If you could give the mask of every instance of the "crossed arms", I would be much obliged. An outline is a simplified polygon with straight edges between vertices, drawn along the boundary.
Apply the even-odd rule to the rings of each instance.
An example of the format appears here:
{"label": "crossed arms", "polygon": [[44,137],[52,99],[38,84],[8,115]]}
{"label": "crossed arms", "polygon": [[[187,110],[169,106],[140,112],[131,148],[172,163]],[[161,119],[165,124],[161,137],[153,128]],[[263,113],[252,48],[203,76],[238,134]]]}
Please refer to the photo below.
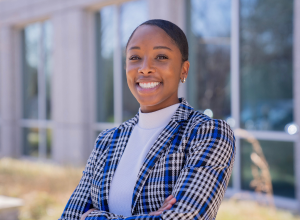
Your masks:
{"label": "crossed arms", "polygon": [[[147,212],[142,213],[128,217],[114,214],[107,211],[98,210],[94,210],[89,213],[85,219],[90,220],[127,219],[150,219],[164,220],[179,219],[214,219],[223,198],[231,173],[234,160],[235,150],[235,139],[232,131],[227,123],[221,120],[211,120],[195,126],[191,132],[187,145],[190,145],[184,166],[180,171],[178,178],[171,194],[176,200],[171,209],[165,209],[158,215],[153,215],[153,213]],[[62,215],[60,220],[79,220],[84,213],[94,208],[91,196],[91,182],[90,180],[93,175],[93,170],[94,162],[101,149],[95,147],[88,161],[79,184],[76,188],[68,202]],[[103,136],[108,131],[104,131]]]}

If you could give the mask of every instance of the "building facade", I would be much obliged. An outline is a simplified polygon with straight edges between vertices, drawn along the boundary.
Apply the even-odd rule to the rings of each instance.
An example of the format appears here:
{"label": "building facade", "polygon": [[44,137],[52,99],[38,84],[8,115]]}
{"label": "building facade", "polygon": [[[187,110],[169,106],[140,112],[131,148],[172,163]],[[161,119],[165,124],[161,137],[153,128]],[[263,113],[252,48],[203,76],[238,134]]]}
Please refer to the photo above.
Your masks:
{"label": "building facade", "polygon": [[[245,130],[259,141],[269,165],[276,205],[300,211],[300,12],[300,0],[266,0],[262,1],[248,0],[137,0],[133,1],[125,0],[0,0],[0,157],[9,157],[48,160],[63,164],[84,165],[93,147],[96,136],[101,130],[113,127],[134,116],[139,106],[127,87],[124,65],[125,59],[124,49],[131,33],[139,24],[149,19],[159,18],[172,21],[184,30],[188,38],[190,50],[189,57],[191,64],[187,83],[180,85],[179,96],[185,97],[193,107],[212,117],[226,120],[234,130],[240,128]],[[249,185],[252,178],[250,155],[253,147],[244,139],[237,134],[237,152],[234,170],[227,194],[252,191]]]}

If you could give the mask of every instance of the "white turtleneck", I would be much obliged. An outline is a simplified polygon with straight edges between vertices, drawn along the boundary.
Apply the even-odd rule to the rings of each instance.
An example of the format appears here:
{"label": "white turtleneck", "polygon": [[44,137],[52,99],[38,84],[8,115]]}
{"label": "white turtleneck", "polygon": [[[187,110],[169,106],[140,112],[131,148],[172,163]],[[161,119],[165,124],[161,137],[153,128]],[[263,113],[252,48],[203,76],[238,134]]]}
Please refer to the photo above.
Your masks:
{"label": "white turtleneck", "polygon": [[133,191],[137,180],[137,176],[140,169],[148,152],[163,129],[168,123],[180,104],[179,103],[157,111],[149,113],[142,113],[139,108],[139,119],[138,124],[134,127],[124,152],[120,160],[112,180],[111,186],[110,186],[108,203],[110,212],[116,214],[127,216],[131,216],[131,207]]}

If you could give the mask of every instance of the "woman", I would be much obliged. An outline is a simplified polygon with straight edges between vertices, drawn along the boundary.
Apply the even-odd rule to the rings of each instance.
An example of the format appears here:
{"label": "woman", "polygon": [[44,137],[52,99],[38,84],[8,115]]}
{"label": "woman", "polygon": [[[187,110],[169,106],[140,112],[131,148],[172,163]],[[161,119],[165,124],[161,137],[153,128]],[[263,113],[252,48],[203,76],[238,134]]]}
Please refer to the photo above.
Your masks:
{"label": "woman", "polygon": [[189,66],[188,55],[188,43],[185,35],[179,27],[168,21],[156,19],[147,21],[135,29],[128,41],[126,49],[126,72],[128,87],[141,106],[135,117],[123,123],[118,127],[100,132],[79,184],[68,202],[60,220],[83,219],[89,220],[97,219],[214,219],[223,197],[232,171],[235,150],[233,133],[227,123],[221,120],[214,120],[195,110],[182,98],[178,98],[178,88],[180,81],[184,83],[188,75]]}

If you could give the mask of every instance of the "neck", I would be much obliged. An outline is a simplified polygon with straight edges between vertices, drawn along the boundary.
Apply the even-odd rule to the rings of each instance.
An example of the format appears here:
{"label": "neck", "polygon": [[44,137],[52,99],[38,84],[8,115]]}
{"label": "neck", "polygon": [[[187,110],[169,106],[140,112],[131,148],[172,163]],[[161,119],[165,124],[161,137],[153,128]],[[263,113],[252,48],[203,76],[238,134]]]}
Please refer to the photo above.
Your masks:
{"label": "neck", "polygon": [[140,105],[140,109],[142,113],[148,113],[160,110],[161,109],[162,109],[175,104],[178,103],[180,103],[177,95],[173,97],[171,97],[158,103],[154,105]]}

